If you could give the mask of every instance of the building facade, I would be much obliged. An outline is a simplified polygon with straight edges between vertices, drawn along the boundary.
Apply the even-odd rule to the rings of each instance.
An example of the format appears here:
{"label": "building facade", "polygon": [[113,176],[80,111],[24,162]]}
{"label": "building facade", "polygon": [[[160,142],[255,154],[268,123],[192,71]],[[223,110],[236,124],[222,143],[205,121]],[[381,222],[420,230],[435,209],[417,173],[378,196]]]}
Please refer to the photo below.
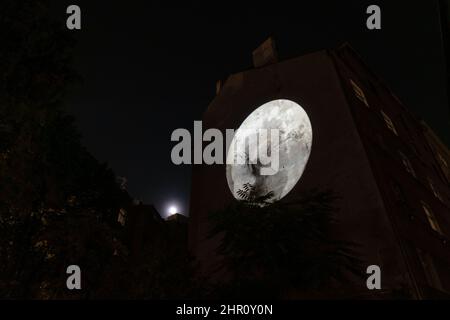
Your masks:
{"label": "building facade", "polygon": [[[415,299],[450,297],[450,201],[448,148],[437,138],[429,127],[414,116],[364,63],[348,44],[335,49],[320,51],[289,60],[278,62],[273,53],[274,47],[271,42],[257,49],[255,68],[232,75],[217,88],[217,95],[203,115],[203,128],[232,129],[236,129],[251,112],[266,102],[276,99],[289,99],[301,105],[308,115],[312,125],[313,139],[311,155],[301,178],[285,199],[289,200],[311,189],[331,189],[340,197],[338,219],[335,232],[338,239],[356,242],[363,264],[380,266],[382,273],[382,290],[369,293],[365,282],[349,282],[335,292],[348,297],[369,297],[392,298],[396,292],[407,292],[407,296]],[[221,261],[214,251],[221,238],[207,238],[211,227],[208,214],[235,200],[228,187],[224,165],[201,166],[193,167],[189,236],[190,250],[199,261],[202,271],[207,275]]]}

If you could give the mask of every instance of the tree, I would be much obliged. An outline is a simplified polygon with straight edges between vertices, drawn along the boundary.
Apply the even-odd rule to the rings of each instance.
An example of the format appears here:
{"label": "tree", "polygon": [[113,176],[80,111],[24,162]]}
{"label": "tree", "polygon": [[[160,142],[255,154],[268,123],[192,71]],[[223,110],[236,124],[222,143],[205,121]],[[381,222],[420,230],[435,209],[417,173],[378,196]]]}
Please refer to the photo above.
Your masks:
{"label": "tree", "polygon": [[114,173],[104,164],[99,163],[80,143],[80,136],[74,125],[74,119],[64,111],[64,97],[69,88],[81,80],[72,67],[72,59],[75,40],[64,28],[64,24],[53,20],[49,11],[49,1],[37,0],[5,0],[0,2],[0,37],[3,41],[0,50],[0,297],[27,298],[65,297],[66,291],[60,289],[67,265],[84,261],[90,274],[92,293],[100,287],[103,272],[102,265],[115,268],[117,264],[109,261],[117,260],[113,254],[120,245],[120,232],[114,229],[113,221],[119,208],[130,204],[130,196],[117,185]]}
{"label": "tree", "polygon": [[314,291],[345,279],[346,274],[360,274],[359,261],[356,256],[353,244],[335,240],[332,236],[332,227],[336,222],[335,217],[336,209],[334,205],[337,199],[330,191],[311,191],[295,201],[271,203],[272,194],[257,196],[253,187],[247,183],[238,193],[241,199],[223,209],[211,214],[214,227],[210,237],[221,235],[222,239],[217,251],[224,258],[221,272],[231,273],[231,279],[222,287],[222,296],[256,297],[280,297],[285,290]]}

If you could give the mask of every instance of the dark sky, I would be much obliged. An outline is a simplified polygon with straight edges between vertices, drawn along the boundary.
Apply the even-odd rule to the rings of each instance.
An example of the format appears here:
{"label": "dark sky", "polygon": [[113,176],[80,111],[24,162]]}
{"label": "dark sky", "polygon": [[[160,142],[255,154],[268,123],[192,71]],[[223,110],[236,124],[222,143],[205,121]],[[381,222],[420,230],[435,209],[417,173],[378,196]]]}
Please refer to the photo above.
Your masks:
{"label": "dark sky", "polygon": [[[118,175],[127,177],[129,193],[147,203],[154,203],[159,211],[164,215],[169,204],[176,204],[182,213],[188,214],[191,166],[174,166],[169,158],[173,144],[169,138],[173,130],[180,127],[192,130],[194,120],[198,120],[215,94],[215,82],[231,74],[251,67],[251,51],[270,35],[275,37],[281,59],[336,46],[346,41],[350,43],[410,109],[428,122],[446,142],[450,145],[449,118],[446,94],[444,60],[439,30],[437,7],[433,1],[344,1],[297,1],[250,4],[210,1],[210,5],[159,5],[149,1],[92,1],[74,2],[64,0],[55,5],[55,13],[64,16],[67,4],[79,4],[82,10],[82,31],[75,31],[78,39],[76,65],[85,83],[72,92],[67,100],[69,111],[75,115],[85,144],[89,151],[101,161],[107,161]],[[382,31],[368,31],[365,27],[366,9],[369,4],[379,4],[382,10]]]}

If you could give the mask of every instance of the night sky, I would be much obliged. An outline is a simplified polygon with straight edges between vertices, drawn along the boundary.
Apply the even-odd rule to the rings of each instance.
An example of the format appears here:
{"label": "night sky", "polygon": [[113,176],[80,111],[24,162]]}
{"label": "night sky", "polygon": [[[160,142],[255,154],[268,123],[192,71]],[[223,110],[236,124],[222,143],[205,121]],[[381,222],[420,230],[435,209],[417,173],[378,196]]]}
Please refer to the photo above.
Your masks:
{"label": "night sky", "polygon": [[[96,158],[109,164],[117,175],[127,177],[129,193],[134,197],[155,205],[162,215],[166,214],[168,205],[177,205],[182,213],[188,214],[191,166],[174,166],[169,156],[174,143],[169,138],[175,128],[186,128],[192,132],[193,120],[200,120],[203,112],[214,97],[216,80],[251,67],[251,52],[269,36],[274,36],[281,59],[337,46],[347,40],[412,111],[429,123],[446,143],[450,144],[450,119],[446,94],[444,58],[440,36],[437,7],[433,1],[354,1],[335,1],[290,1],[290,5],[275,0],[270,4],[257,3],[245,6],[226,1],[210,1],[210,5],[159,5],[149,1],[64,1],[56,3],[52,11],[65,21],[65,8],[71,4],[78,4],[82,11],[82,30],[75,32],[78,43],[76,49],[76,68],[84,80],[83,84],[73,89],[67,98],[68,111],[75,116],[85,145]],[[379,4],[382,10],[382,31],[370,31],[366,29],[366,7],[371,4]]]}

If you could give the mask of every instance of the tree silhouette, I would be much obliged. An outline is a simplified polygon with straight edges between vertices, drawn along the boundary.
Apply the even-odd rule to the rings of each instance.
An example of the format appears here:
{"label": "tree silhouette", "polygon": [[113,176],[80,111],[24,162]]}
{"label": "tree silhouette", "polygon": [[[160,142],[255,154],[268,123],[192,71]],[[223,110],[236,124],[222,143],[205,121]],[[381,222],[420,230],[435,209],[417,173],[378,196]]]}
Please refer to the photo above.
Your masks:
{"label": "tree silhouette", "polygon": [[228,297],[279,297],[284,295],[287,290],[306,292],[332,286],[340,281],[345,281],[347,274],[360,275],[359,261],[355,253],[353,244],[335,240],[332,236],[332,226],[337,222],[334,217],[336,212],[335,203],[338,199],[329,191],[311,191],[294,201],[269,203],[273,194],[255,196],[251,185],[247,184],[237,193],[242,198],[224,209],[212,213],[211,217],[214,226],[210,236],[222,235],[222,240],[217,250],[224,260],[219,270],[232,278],[221,288],[221,295]]}
{"label": "tree silhouette", "polygon": [[[65,268],[69,264],[85,262],[92,279],[93,291],[99,286],[104,263],[109,266],[119,245],[113,239],[120,239],[120,232],[114,229],[113,221],[119,208],[128,204],[131,198],[116,183],[114,174],[109,168],[92,157],[80,143],[80,136],[74,125],[74,119],[64,111],[64,97],[69,87],[80,80],[71,63],[75,41],[61,23],[53,20],[49,11],[49,0],[23,1],[4,0],[0,2],[0,37],[2,41],[0,48],[0,274],[0,298],[39,298],[66,297],[61,289],[65,284]],[[89,296],[90,292],[83,292],[84,297]]]}
{"label": "tree silhouette", "polygon": [[274,196],[274,194],[272,191],[266,194],[261,196],[255,186],[249,183],[245,183],[242,188],[237,191],[237,195],[239,196],[241,201],[245,203],[249,206],[265,206],[270,204]]}

